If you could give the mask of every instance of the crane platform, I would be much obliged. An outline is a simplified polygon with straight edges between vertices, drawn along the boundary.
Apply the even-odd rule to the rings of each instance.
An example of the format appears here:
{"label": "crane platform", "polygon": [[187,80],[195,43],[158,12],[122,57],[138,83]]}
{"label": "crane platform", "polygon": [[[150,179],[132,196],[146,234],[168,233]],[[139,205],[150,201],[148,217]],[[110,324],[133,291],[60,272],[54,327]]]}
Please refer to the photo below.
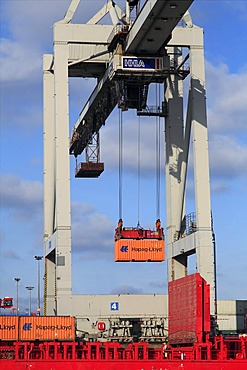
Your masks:
{"label": "crane platform", "polygon": [[75,170],[75,177],[78,178],[97,178],[101,175],[104,170],[104,163],[98,162],[82,162],[78,164]]}

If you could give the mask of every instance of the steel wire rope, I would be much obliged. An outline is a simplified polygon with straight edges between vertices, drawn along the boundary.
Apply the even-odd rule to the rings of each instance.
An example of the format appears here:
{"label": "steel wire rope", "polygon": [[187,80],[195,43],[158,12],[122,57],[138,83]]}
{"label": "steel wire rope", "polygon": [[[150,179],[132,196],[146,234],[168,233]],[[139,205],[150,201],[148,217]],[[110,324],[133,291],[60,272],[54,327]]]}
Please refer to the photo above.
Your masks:
{"label": "steel wire rope", "polygon": [[138,143],[138,148],[137,152],[138,162],[137,174],[138,178],[137,185],[137,198],[138,196],[137,203],[137,215],[138,217],[137,228],[140,228],[140,178],[141,160],[141,122],[140,117],[139,115],[138,124],[138,133],[137,137]]}
{"label": "steel wire rope", "polygon": [[122,111],[123,110],[119,109],[119,219],[122,219],[122,174],[123,150],[123,132],[122,115]]}
{"label": "steel wire rope", "polygon": [[[156,139],[156,167],[156,219],[160,219],[160,183],[161,179],[160,168],[161,164],[160,151],[161,144],[160,143],[160,116],[156,116],[156,135],[155,133]],[[159,109],[158,110],[160,111],[160,85],[156,85],[156,105]]]}

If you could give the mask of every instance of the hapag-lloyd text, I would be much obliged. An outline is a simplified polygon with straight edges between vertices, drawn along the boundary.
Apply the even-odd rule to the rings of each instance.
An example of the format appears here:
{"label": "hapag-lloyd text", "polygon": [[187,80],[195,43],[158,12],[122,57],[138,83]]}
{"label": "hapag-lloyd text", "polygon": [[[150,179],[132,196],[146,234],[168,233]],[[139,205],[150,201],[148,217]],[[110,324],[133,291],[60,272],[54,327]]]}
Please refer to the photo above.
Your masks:
{"label": "hapag-lloyd text", "polygon": [[8,331],[15,330],[16,326],[15,328],[15,325],[9,325],[3,324],[5,325],[0,325],[0,330],[5,330],[3,331],[7,330]]}
{"label": "hapag-lloyd text", "polygon": [[160,246],[159,248],[157,247],[132,247],[132,252],[161,252],[162,250],[162,249]]}
{"label": "hapag-lloyd text", "polygon": [[65,331],[73,329],[71,325],[65,326],[67,325],[49,325],[45,326],[41,325],[36,325],[36,330],[44,330],[42,331],[50,330],[52,331],[56,330],[60,330]]}

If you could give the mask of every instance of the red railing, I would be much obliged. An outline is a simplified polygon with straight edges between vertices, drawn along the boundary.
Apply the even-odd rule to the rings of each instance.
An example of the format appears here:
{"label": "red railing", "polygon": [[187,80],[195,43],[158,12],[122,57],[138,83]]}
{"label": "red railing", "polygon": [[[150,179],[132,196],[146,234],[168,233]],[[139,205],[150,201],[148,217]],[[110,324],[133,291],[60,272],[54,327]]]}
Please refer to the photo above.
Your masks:
{"label": "red railing", "polygon": [[139,361],[137,360],[154,361],[160,360],[164,361],[183,360],[208,360],[224,361],[227,360],[246,360],[247,367],[247,337],[240,337],[224,339],[221,335],[215,338],[213,343],[196,343],[192,346],[184,347],[174,347],[163,345],[158,347],[144,342],[135,343],[124,345],[117,342],[108,342],[104,343],[98,342],[88,342],[84,343],[76,342],[18,342],[6,343],[0,342],[0,359],[31,360],[48,360],[52,361],[63,360],[84,360],[91,361],[98,360],[102,361],[107,360],[113,360],[117,361],[130,360]]}

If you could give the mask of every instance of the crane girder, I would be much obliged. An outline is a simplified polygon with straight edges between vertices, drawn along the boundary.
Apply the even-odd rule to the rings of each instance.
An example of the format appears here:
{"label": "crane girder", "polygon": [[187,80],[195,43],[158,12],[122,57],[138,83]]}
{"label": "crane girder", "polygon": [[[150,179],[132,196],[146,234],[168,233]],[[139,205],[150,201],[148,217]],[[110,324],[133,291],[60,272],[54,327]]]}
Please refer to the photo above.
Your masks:
{"label": "crane girder", "polygon": [[[94,133],[98,131],[102,125],[104,125],[106,120],[122,97],[131,85],[136,87],[145,94],[148,85],[152,82],[163,82],[168,71],[166,67],[165,58],[138,58],[130,56],[115,55],[111,60],[107,69],[103,77],[97,85],[81,112],[72,132],[70,143],[70,154],[78,155],[82,153]],[[140,108],[137,102],[132,105],[130,104],[124,108]],[[141,106],[145,105],[145,96],[143,96],[144,102]]]}
{"label": "crane girder", "polygon": [[101,127],[116,105],[118,96],[115,88],[115,84],[110,81],[108,77],[108,73],[105,74],[100,82],[96,87],[88,100],[81,113],[73,129],[70,141],[70,154],[74,154],[76,156],[82,153],[82,152],[90,141],[94,133],[98,132]]}
{"label": "crane girder", "polygon": [[182,18],[194,0],[182,0],[178,1],[170,0],[149,0],[144,5],[139,15],[136,19],[131,28],[128,35],[125,49],[125,53],[131,55],[157,55],[161,50],[169,41],[173,30]]}
{"label": "crane girder", "polygon": [[[163,82],[167,71],[163,68],[164,60],[156,57],[159,53],[165,55],[165,51],[164,47],[171,38],[171,33],[188,9],[193,0],[183,0],[177,1],[165,0],[147,0],[138,16],[128,32],[124,29],[124,34],[125,43],[121,38],[121,50],[120,54],[115,54],[106,67],[105,72],[92,93],[81,112],[78,119],[73,128],[70,141],[70,154],[79,155],[85,149],[93,134],[99,130],[106,120],[120,99],[123,93],[117,81],[125,81],[139,84],[142,90],[147,91],[147,85],[153,82]],[[142,63],[149,64],[148,58],[156,65],[147,69],[143,68]],[[82,71],[84,62],[78,65],[78,70]],[[160,63],[163,67],[157,67],[156,63]],[[137,57],[142,55],[142,59]],[[163,48],[162,53],[159,52]]]}

